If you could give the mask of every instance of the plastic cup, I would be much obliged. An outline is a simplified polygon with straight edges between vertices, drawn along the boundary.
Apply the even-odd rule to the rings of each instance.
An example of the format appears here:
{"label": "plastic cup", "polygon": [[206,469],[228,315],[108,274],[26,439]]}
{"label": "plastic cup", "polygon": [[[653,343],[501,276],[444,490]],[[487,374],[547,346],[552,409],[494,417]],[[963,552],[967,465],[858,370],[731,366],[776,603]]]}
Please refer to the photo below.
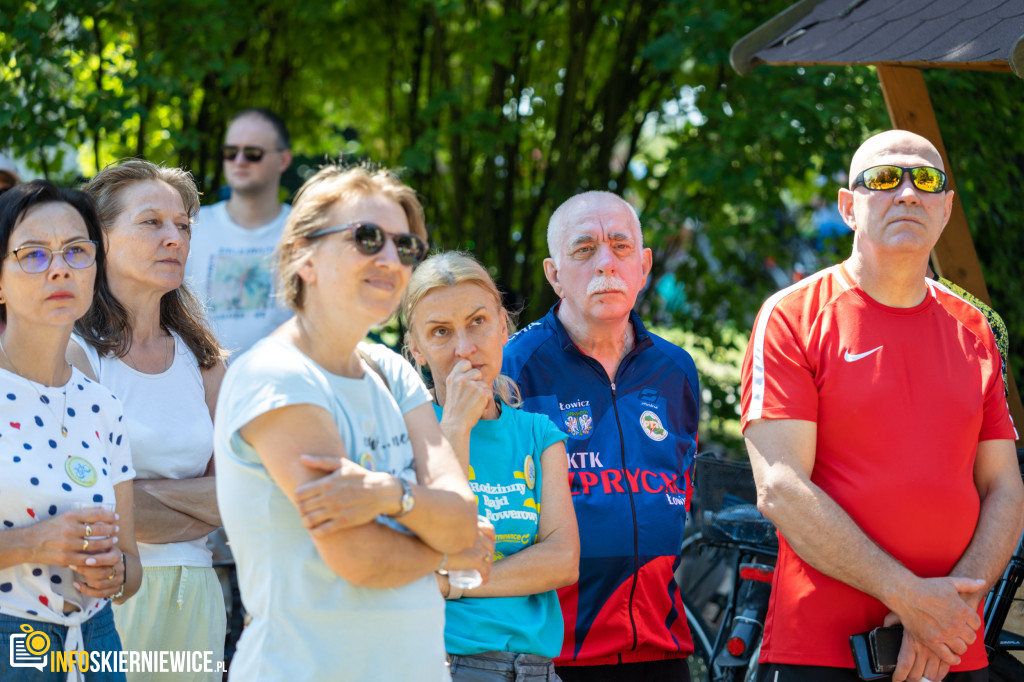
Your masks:
{"label": "plastic cup", "polygon": [[[79,501],[73,503],[73,509],[78,510],[103,509],[114,513],[117,504],[113,502],[87,502]],[[94,535],[88,538],[90,540],[95,540],[104,539],[109,536],[98,536]]]}
{"label": "plastic cup", "polygon": [[[458,569],[448,571],[449,582],[452,586],[463,589],[473,589],[480,586],[483,582],[482,577],[479,571],[475,569]],[[478,514],[478,522],[486,522],[489,520],[484,516]]]}
{"label": "plastic cup", "polygon": [[462,589],[473,589],[480,586],[483,583],[481,574],[475,569],[458,569],[448,571],[448,577],[450,585]]}

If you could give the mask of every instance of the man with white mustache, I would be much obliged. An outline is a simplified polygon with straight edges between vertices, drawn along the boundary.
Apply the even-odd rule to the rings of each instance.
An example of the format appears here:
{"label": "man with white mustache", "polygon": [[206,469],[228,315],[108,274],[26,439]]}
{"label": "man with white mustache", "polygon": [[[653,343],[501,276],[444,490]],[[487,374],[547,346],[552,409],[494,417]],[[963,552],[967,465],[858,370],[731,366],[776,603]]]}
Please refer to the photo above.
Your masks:
{"label": "man with white mustache", "polygon": [[[679,590],[673,577],[681,543],[697,441],[699,390],[694,362],[685,351],[646,331],[633,306],[651,268],[652,252],[644,246],[637,212],[621,198],[608,192],[587,192],[568,199],[551,215],[547,235],[550,257],[544,260],[545,275],[560,300],[545,317],[513,336],[505,347],[503,371],[520,385],[526,410],[547,414],[567,431],[570,487],[579,526],[581,544],[579,582],[558,591],[566,629],[561,654],[555,660],[562,682],[614,680],[689,680],[686,658],[693,650]],[[529,465],[525,466],[525,479],[530,485]]]}

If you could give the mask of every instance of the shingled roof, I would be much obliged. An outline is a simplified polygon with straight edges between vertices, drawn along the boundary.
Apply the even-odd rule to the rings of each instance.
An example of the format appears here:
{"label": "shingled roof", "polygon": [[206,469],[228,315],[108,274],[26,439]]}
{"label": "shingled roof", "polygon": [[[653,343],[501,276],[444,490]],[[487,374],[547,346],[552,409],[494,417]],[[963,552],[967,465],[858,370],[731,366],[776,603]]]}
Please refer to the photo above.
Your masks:
{"label": "shingled roof", "polygon": [[733,68],[745,75],[761,64],[882,64],[920,67],[935,67],[1013,72],[1024,79],[1024,3],[1020,0],[801,0],[736,43],[730,55]]}

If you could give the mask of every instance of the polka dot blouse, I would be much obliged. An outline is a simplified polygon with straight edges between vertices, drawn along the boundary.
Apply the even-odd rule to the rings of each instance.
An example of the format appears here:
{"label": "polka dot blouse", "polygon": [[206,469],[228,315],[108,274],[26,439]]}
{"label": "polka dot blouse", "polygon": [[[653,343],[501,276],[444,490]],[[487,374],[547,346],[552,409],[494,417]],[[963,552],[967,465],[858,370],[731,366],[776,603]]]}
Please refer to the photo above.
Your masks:
{"label": "polka dot blouse", "polygon": [[[71,379],[64,387],[48,387],[0,369],[0,530],[29,526],[73,509],[76,502],[113,503],[115,484],[134,478],[120,401],[101,385],[93,382],[73,367]],[[0,614],[60,623],[66,601],[76,604],[90,616],[104,606],[107,601],[86,597],[74,588],[71,568],[26,563],[0,570]]]}

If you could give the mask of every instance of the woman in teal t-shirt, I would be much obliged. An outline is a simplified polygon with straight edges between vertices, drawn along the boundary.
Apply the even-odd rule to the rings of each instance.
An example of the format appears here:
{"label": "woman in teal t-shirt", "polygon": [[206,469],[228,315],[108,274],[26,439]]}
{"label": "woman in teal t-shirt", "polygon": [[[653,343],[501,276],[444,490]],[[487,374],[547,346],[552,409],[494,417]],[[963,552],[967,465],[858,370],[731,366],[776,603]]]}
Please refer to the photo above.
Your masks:
{"label": "woman in teal t-shirt", "polygon": [[455,251],[432,256],[414,271],[401,306],[409,330],[406,337],[408,351],[419,366],[428,366],[434,382],[433,392],[441,427],[454,447],[477,499],[479,514],[493,524],[497,538],[493,569],[487,585],[465,591],[451,585],[444,571],[438,573],[439,588],[447,600],[445,640],[454,682],[515,679],[520,680],[557,680],[551,659],[559,653],[564,635],[556,589],[576,582],[578,572],[579,540],[569,489],[564,435],[547,416],[515,409],[521,402],[515,383],[500,374],[503,344],[508,340],[509,322],[496,287],[485,269],[471,257]]}

